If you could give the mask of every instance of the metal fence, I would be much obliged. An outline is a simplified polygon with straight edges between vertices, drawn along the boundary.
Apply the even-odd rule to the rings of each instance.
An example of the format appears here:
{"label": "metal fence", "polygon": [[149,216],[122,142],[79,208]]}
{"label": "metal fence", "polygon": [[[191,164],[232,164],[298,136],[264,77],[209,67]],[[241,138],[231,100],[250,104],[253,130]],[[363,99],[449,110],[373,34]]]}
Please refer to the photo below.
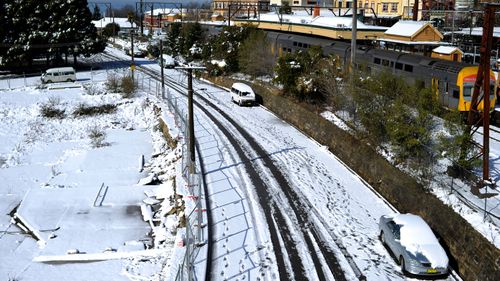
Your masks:
{"label": "metal fence", "polygon": [[[185,199],[186,205],[186,225],[184,241],[185,253],[184,257],[176,273],[175,280],[197,280],[194,269],[195,259],[198,255],[198,253],[207,240],[203,231],[203,227],[207,224],[203,224],[203,201],[205,197],[203,190],[204,184],[200,165],[195,165],[198,163],[191,163],[191,156],[188,147],[189,132],[187,120],[187,98],[181,95],[177,95],[169,88],[162,90],[161,83],[150,77],[137,72],[135,77],[138,87],[153,95],[167,105],[169,112],[173,113],[176,125],[179,129],[184,140],[181,145],[182,155],[181,161],[182,179],[178,179],[177,184],[184,184],[189,194]],[[190,168],[193,164],[194,172],[190,174]],[[194,161],[199,163],[201,161]],[[188,203],[193,202],[193,204]]]}

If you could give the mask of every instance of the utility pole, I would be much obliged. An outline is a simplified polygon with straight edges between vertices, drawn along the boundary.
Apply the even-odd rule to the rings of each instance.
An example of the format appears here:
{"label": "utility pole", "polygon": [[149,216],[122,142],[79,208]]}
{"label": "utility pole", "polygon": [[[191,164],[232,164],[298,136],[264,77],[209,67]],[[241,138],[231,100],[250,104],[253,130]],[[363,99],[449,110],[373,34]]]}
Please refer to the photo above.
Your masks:
{"label": "utility pole", "polygon": [[141,36],[144,36],[143,29],[143,22],[144,18],[143,9],[143,0],[140,0],[140,30]]}
{"label": "utility pole", "polygon": [[455,46],[454,34],[455,24],[455,10],[453,10],[452,13],[452,26],[451,41],[452,45]]}
{"label": "utility pole", "polygon": [[356,57],[356,53],[357,45],[356,47],[357,31],[357,0],[353,0],[352,15],[352,29],[351,48],[351,67],[353,72],[355,68]]}
{"label": "utility pole", "polygon": [[[474,142],[475,145],[479,147],[481,151],[477,158],[482,154],[483,160],[483,181],[481,187],[487,186],[487,185],[492,183],[489,172],[489,151],[490,99],[490,60],[493,36],[493,29],[495,21],[495,9],[500,7],[500,3],[483,3],[485,8],[482,39],[480,51],[480,62],[477,73],[472,96],[471,106],[469,110],[467,133],[475,133],[482,123],[483,131],[483,142],[482,146],[479,144]],[[481,114],[479,106],[482,101],[483,103],[482,113]],[[482,96],[481,93],[481,85],[482,87]]]}
{"label": "utility pole", "polygon": [[192,68],[188,68],[188,104],[189,126],[189,138],[190,160],[191,160],[190,167],[190,172],[192,175],[195,171],[195,145],[194,126],[194,122],[193,101],[193,97],[192,74]]}
{"label": "utility pole", "polygon": [[164,78],[164,66],[163,49],[163,42],[160,38],[159,47],[160,55],[161,77],[161,83],[162,99],[164,96],[164,91],[165,87]]}
{"label": "utility pole", "polygon": [[188,86],[187,84],[188,90],[188,120],[189,144],[190,160],[189,171],[191,174],[195,173],[195,146],[194,123],[193,102],[193,98],[192,73],[193,69],[205,69],[205,67],[184,66],[186,67],[176,67],[176,69],[182,69],[187,70],[188,74]]}
{"label": "utility pole", "polygon": [[136,81],[134,79],[134,72],[135,68],[134,59],[134,31],[132,28],[130,32],[131,38],[131,64],[130,69],[131,67],[131,73],[132,81]]}

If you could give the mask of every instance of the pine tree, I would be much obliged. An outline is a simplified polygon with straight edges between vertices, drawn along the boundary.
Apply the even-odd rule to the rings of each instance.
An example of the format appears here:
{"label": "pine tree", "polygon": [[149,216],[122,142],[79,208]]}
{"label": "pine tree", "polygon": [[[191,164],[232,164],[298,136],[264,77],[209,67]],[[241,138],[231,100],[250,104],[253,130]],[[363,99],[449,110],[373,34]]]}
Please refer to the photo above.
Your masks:
{"label": "pine tree", "polygon": [[96,20],[95,21],[99,20],[103,18],[102,14],[98,5],[96,4],[94,7],[94,9],[92,15],[92,20]]}
{"label": "pine tree", "polygon": [[96,27],[91,23],[92,15],[88,7],[87,0],[67,0],[68,6],[69,6],[65,15],[61,20],[61,25],[59,31],[68,35],[69,36],[63,38],[70,43],[76,43],[73,48],[69,47],[69,52],[75,55],[75,65],[76,63],[76,55],[82,54],[86,56],[103,51],[105,46],[104,42],[97,40],[97,32]]}
{"label": "pine tree", "polygon": [[40,24],[39,19],[34,15],[40,12],[39,5],[34,0],[28,1],[19,1],[7,0],[5,6],[6,27],[3,42],[6,47],[3,59],[3,63],[9,65],[23,65],[30,64],[35,53],[42,50],[35,50],[35,44],[38,44],[40,40],[40,34],[36,32],[38,25]]}
{"label": "pine tree", "polygon": [[182,45],[180,38],[181,33],[181,29],[182,27],[180,23],[174,23],[170,25],[170,28],[167,35],[167,39],[166,46],[167,52],[174,56],[177,56],[180,52],[180,45]]}
{"label": "pine tree", "polygon": [[182,29],[183,44],[182,45],[182,52],[186,57],[191,58],[192,56],[190,50],[193,46],[197,44],[202,40],[203,36],[203,31],[200,23],[197,22],[193,23],[185,24]]}
{"label": "pine tree", "polygon": [[6,11],[2,14],[4,25],[4,31],[2,35],[2,44],[7,47],[2,51],[4,63],[14,65],[30,65],[35,57],[47,56],[47,60],[54,57],[59,59],[62,54],[70,54],[74,53],[88,55],[102,51],[104,47],[103,43],[96,40],[97,36],[96,29],[91,22],[91,14],[87,6],[87,0],[52,0],[48,1],[24,0],[17,1],[13,0],[6,0],[2,7]]}

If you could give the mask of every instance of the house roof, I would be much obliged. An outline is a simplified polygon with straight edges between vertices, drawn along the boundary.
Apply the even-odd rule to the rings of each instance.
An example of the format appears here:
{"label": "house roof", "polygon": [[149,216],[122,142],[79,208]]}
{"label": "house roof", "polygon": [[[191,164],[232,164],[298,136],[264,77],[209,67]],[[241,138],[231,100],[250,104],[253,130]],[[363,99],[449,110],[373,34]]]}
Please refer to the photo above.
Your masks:
{"label": "house roof", "polygon": [[[92,22],[96,27],[97,28],[104,28],[107,24],[112,23],[113,23],[113,18],[109,17],[105,17],[100,20],[92,21]],[[131,28],[131,25],[127,18],[119,18],[115,17],[114,20],[115,23],[119,25],[121,29],[126,28]],[[134,23],[132,24],[133,28],[136,28],[136,24]]]}
{"label": "house roof", "polygon": [[440,46],[434,49],[433,50],[434,53],[445,54],[451,54],[457,51],[463,53],[459,48],[451,46]]}
{"label": "house roof", "polygon": [[429,26],[438,34],[440,38],[443,38],[442,34],[434,28],[430,22],[422,21],[413,21],[401,20],[388,29],[384,34],[387,35],[392,35],[406,37],[413,37],[417,35],[422,30]]}
{"label": "house roof", "polygon": [[183,13],[182,14],[186,13],[187,10],[186,9],[172,8],[160,8],[158,9],[154,9],[153,11],[149,10],[145,11],[144,14],[146,16],[151,16],[151,13],[153,16],[164,15],[170,15],[172,16]]}
{"label": "house roof", "polygon": [[[286,14],[281,15],[281,18],[284,23],[302,24],[307,25],[325,27],[346,29],[350,29],[352,26],[352,18],[346,17],[340,17],[325,13],[325,15],[314,17],[307,15],[302,15],[302,13],[297,13],[293,12],[295,13],[290,15]],[[276,13],[272,12],[271,13],[261,14],[260,17],[260,21],[275,22],[280,22],[280,17]],[[382,31],[387,29],[387,27],[383,27],[377,26],[367,25],[358,20],[357,23],[357,29],[360,30],[380,30]]]}
{"label": "house roof", "polygon": [[416,46],[419,45],[438,45],[443,44],[443,42],[431,41],[411,41],[399,40],[383,38],[379,38],[378,41],[391,43],[395,43],[399,44]]}

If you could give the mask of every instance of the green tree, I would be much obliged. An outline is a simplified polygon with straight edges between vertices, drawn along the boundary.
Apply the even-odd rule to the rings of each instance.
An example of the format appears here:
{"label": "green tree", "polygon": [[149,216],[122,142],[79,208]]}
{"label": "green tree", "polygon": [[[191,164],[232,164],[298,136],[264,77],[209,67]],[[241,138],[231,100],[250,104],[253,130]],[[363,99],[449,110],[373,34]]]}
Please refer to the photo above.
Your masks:
{"label": "green tree", "polygon": [[344,81],[345,79],[341,66],[341,62],[334,56],[330,56],[323,59],[316,65],[315,78],[314,78],[318,85],[318,89],[325,98],[326,100],[326,104],[331,107],[335,111],[343,110],[353,114],[355,108],[352,99],[352,95],[347,92],[342,90],[345,85]]}
{"label": "green tree", "polygon": [[[67,29],[61,28],[60,32],[73,32],[72,36],[69,36],[71,42],[79,42],[79,45],[75,46],[78,48],[71,48],[69,51],[76,55],[82,54],[87,56],[104,51],[105,43],[97,40],[97,32],[96,28],[91,21],[91,14],[88,8],[87,0],[73,0],[66,11],[66,15],[60,19],[63,24],[66,18],[71,18],[72,20]],[[75,57],[75,64],[76,62],[76,56]]]}
{"label": "green tree", "polygon": [[29,0],[22,1],[6,0],[10,2],[5,5],[5,15],[10,18],[10,30],[1,41],[8,46],[4,56],[6,64],[17,65],[30,65],[34,57],[46,55],[48,60],[52,58],[59,59],[62,54],[79,54],[88,55],[102,51],[104,47],[103,42],[96,41],[96,30],[91,21],[91,14],[87,6],[87,0],[52,0],[40,3],[39,1]]}
{"label": "green tree", "polygon": [[445,157],[451,160],[453,168],[458,172],[462,172],[466,170],[469,170],[478,165],[478,162],[468,161],[478,152],[473,144],[472,136],[467,133],[467,125],[464,121],[463,117],[459,111],[449,111],[444,117],[444,123],[445,133],[441,133],[438,137],[438,149],[440,152],[441,157]]}
{"label": "green tree", "polygon": [[239,66],[242,71],[254,77],[258,76],[271,75],[273,71],[275,60],[274,56],[271,51],[271,47],[270,43],[267,39],[265,31],[260,30],[254,30],[250,34],[242,43],[239,50]]}
{"label": "green tree", "polygon": [[180,37],[182,31],[182,27],[181,23],[176,23],[171,24],[167,34],[166,51],[174,56],[176,56],[180,54],[181,47],[182,45],[182,41]]}
{"label": "green tree", "polygon": [[238,26],[224,27],[222,31],[217,36],[213,36],[209,39],[207,44],[203,45],[202,55],[205,60],[215,59],[218,60],[224,60],[226,64],[225,71],[230,72],[235,72],[239,71],[239,55],[241,42],[245,40],[256,27],[249,25],[245,26]]}
{"label": "green tree", "polygon": [[191,48],[200,44],[204,36],[204,33],[201,25],[198,21],[193,23],[186,23],[182,28],[182,54],[186,56],[189,60],[196,58],[196,53],[191,53]]}
{"label": "green tree", "polygon": [[108,23],[104,28],[102,32],[104,36],[108,37],[108,38],[113,36],[117,36],[118,32],[120,31],[120,27],[118,24],[114,23]]}
{"label": "green tree", "polygon": [[294,95],[297,87],[297,80],[300,75],[302,70],[301,66],[297,60],[295,55],[291,53],[286,53],[279,57],[276,65],[274,70],[275,74],[274,82],[278,83],[283,86],[283,91],[285,95]]}
{"label": "green tree", "polygon": [[430,151],[432,138],[430,133],[434,127],[434,122],[431,115],[426,110],[419,110],[419,108],[411,108],[403,102],[403,98],[398,98],[389,106],[390,110],[388,114],[388,118],[385,118],[389,139],[394,148],[395,156],[396,160],[402,162],[411,159],[422,159],[426,156],[428,151]]}
{"label": "green tree", "polygon": [[100,6],[96,4],[94,7],[94,9],[92,15],[92,20],[96,21],[102,19],[103,17],[99,7]]}

